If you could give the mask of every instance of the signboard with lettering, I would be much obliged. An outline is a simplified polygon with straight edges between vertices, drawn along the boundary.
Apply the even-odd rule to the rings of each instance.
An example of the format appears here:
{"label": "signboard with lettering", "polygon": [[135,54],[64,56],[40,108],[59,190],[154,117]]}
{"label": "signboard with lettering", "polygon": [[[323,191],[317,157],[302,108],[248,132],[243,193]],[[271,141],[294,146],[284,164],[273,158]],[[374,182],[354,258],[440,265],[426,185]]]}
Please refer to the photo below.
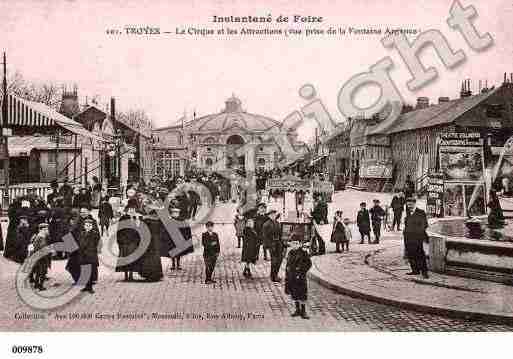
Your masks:
{"label": "signboard with lettering", "polygon": [[439,167],[445,181],[482,181],[484,172],[483,141],[479,133],[444,133],[439,136]]}
{"label": "signboard with lettering", "polygon": [[297,191],[304,190],[302,191],[310,190],[310,184],[308,180],[304,180],[300,178],[292,176],[287,177],[274,179],[267,179],[267,190],[272,190],[272,189],[276,190],[291,191]]}
{"label": "signboard with lettering", "polygon": [[433,218],[443,217],[443,204],[444,186],[443,173],[429,173],[427,193],[426,204],[426,211],[428,216]]}
{"label": "signboard with lettering", "polygon": [[314,180],[312,184],[314,192],[333,193],[334,191],[334,185],[329,181],[316,181]]}
{"label": "signboard with lettering", "polygon": [[360,171],[360,178],[377,178],[388,179],[392,178],[392,174],[393,166],[391,162],[387,161],[369,160],[365,160],[362,164]]}

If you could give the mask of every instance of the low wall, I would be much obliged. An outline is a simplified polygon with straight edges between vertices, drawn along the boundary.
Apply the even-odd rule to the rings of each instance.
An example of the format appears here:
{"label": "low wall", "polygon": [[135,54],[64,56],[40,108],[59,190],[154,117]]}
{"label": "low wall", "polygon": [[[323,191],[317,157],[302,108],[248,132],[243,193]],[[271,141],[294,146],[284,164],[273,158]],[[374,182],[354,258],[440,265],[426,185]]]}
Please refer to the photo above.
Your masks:
{"label": "low wall", "polygon": [[503,283],[509,283],[513,282],[511,275],[513,272],[513,243],[457,237],[446,236],[436,233],[428,232],[429,238],[429,247],[430,269],[435,272],[441,273],[452,274],[461,276],[495,281]]}

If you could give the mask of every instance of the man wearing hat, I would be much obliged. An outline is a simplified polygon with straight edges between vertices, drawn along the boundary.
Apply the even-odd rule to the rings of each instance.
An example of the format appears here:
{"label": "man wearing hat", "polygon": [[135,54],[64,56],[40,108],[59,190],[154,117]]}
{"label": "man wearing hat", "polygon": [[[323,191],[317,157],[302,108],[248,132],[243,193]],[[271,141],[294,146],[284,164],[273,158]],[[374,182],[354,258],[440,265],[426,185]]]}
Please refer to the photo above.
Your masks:
{"label": "man wearing hat", "polygon": [[370,216],[369,212],[366,208],[366,204],[367,203],[364,202],[360,203],[360,209],[357,214],[357,224],[361,237],[360,245],[361,244],[363,244],[366,236],[367,236],[369,245],[371,243],[370,236]]}
{"label": "man wearing hat", "polygon": [[[262,246],[264,256],[264,260],[269,260],[268,255],[270,247],[269,244],[269,240],[265,238],[263,231],[264,224],[269,220],[266,209],[266,203],[261,203],[257,205],[257,209],[256,213],[254,217],[254,228],[257,235],[258,241],[258,252],[260,252],[260,246]],[[250,218],[247,215],[246,218]],[[259,258],[257,253],[257,259]]]}
{"label": "man wearing hat", "polygon": [[[34,265],[32,269],[30,277],[30,281],[34,283],[35,289],[39,289],[41,291],[46,290],[43,285],[46,276],[50,267],[51,263],[51,259],[50,255],[46,255],[38,260]],[[49,231],[48,230],[48,224],[43,222],[38,225],[38,233],[33,236],[31,245],[29,245],[29,256],[34,254],[46,247],[48,244]]]}
{"label": "man wearing hat", "polygon": [[407,211],[406,214],[405,225],[403,233],[406,252],[412,271],[406,274],[411,275],[416,275],[421,274],[425,279],[429,278],[425,253],[423,248],[423,244],[428,238],[426,231],[428,224],[426,212],[416,207],[416,198],[411,197],[406,200]]}
{"label": "man wearing hat", "polygon": [[283,261],[285,246],[282,240],[281,231],[281,227],[277,220],[278,214],[276,210],[270,210],[267,215],[269,219],[264,223],[262,230],[263,235],[264,239],[269,241],[270,245],[271,266],[271,270],[270,277],[273,282],[280,282],[281,280],[278,276],[279,270]]}
{"label": "man wearing hat", "polygon": [[[182,269],[180,265],[181,256],[192,253],[193,252],[192,237],[192,231],[190,226],[187,224],[184,226],[179,226],[179,230],[183,237],[185,241],[190,241],[191,245],[185,249],[185,250],[178,254],[174,257],[172,257],[172,265],[171,269],[181,270]],[[179,221],[183,221],[181,217],[181,208],[171,208],[171,216],[174,220]]]}
{"label": "man wearing hat", "polygon": [[204,249],[203,254],[204,261],[205,265],[205,285],[217,282],[212,278],[215,267],[220,251],[220,243],[219,239],[218,234],[213,231],[214,224],[210,220],[206,224],[207,231],[202,234],[202,245]]}
{"label": "man wearing hat", "polygon": [[79,263],[82,268],[89,265],[91,269],[90,275],[82,291],[94,294],[93,285],[94,279],[94,274],[98,272],[99,261],[98,254],[98,250],[100,239],[99,231],[94,230],[95,221],[91,218],[86,218],[84,221],[84,226],[79,237]]}
{"label": "man wearing hat", "polygon": [[309,317],[306,313],[307,287],[307,273],[313,265],[308,252],[309,242],[304,242],[296,241],[291,243],[293,247],[288,253],[286,266],[285,289],[285,293],[290,295],[295,304],[295,311],[292,315],[292,317],[300,316],[304,319],[309,319]]}
{"label": "man wearing hat", "polygon": [[59,196],[58,191],[58,184],[56,180],[53,180],[50,185],[52,191],[51,193],[47,195],[47,204],[51,206],[52,207],[54,207],[54,202],[58,197]]}
{"label": "man wearing hat", "polygon": [[381,227],[382,219],[384,218],[385,214],[385,213],[384,209],[380,206],[380,202],[377,198],[373,200],[374,205],[369,211],[370,213],[372,225],[372,229],[375,237],[375,244],[378,244],[380,239],[381,231]]}

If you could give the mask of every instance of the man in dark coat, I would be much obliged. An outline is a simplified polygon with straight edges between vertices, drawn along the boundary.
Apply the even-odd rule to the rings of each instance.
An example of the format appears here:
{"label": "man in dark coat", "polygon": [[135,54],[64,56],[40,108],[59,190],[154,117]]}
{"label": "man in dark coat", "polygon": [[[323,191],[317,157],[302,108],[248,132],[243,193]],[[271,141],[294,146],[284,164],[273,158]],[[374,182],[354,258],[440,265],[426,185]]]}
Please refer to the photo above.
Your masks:
{"label": "man in dark coat", "polygon": [[361,237],[361,238],[360,244],[364,244],[365,236],[367,236],[369,245],[371,243],[370,236],[370,217],[369,212],[366,208],[366,204],[367,203],[364,202],[360,203],[360,209],[357,214],[357,224]]}
{"label": "man in dark coat", "polygon": [[193,219],[194,220],[196,216],[201,200],[199,195],[194,189],[190,189],[187,193],[189,197],[190,207],[189,217]]}
{"label": "man in dark coat", "polygon": [[212,279],[212,277],[215,267],[216,262],[220,252],[220,245],[219,238],[217,233],[213,232],[213,222],[209,221],[206,224],[207,231],[202,234],[202,245],[204,249],[203,254],[205,265],[205,284],[215,283],[216,281]]}
{"label": "man in dark coat", "polygon": [[375,239],[375,244],[378,244],[380,239],[381,231],[381,224],[383,219],[385,215],[385,213],[384,209],[380,206],[380,202],[377,198],[373,200],[374,205],[369,211],[371,216],[372,228],[374,233]]}
{"label": "man in dark coat", "polygon": [[52,191],[51,193],[47,195],[47,204],[52,207],[56,206],[55,205],[54,202],[56,201],[59,196],[58,189],[58,184],[56,180],[55,180],[51,182],[51,187]]}
{"label": "man in dark coat", "polygon": [[[60,242],[62,242],[64,237],[68,231],[68,224],[65,219],[65,214],[64,209],[59,207],[54,207],[51,212],[49,226],[49,240],[50,244],[54,244]],[[58,258],[64,258],[66,254],[62,252],[58,252],[57,255]]]}
{"label": "man in dark coat", "polygon": [[408,198],[412,197],[415,192],[415,186],[412,180],[410,175],[407,175],[405,182],[405,186],[404,190],[406,198]]}
{"label": "man in dark coat", "polygon": [[271,269],[270,275],[272,282],[280,282],[281,280],[278,276],[279,270],[283,261],[285,246],[281,237],[281,227],[277,220],[278,215],[275,210],[271,210],[268,214],[269,219],[265,222],[262,229],[263,237],[270,241]]}
{"label": "man in dark coat", "polygon": [[406,252],[412,271],[406,274],[411,275],[417,275],[421,273],[424,278],[429,279],[425,252],[423,248],[423,244],[428,238],[426,231],[428,224],[426,212],[416,207],[416,202],[415,198],[408,198],[406,203],[407,207],[405,226],[403,233]]}
{"label": "man in dark coat", "polygon": [[176,255],[172,259],[172,265],[171,269],[181,270],[180,262],[183,255],[189,254],[193,252],[192,237],[192,231],[191,226],[184,222],[183,213],[183,209],[173,208],[171,210],[171,215],[174,220],[182,222],[181,227],[180,225],[179,230],[183,237],[185,241],[190,241],[191,245],[187,249]]}
{"label": "man in dark coat", "polygon": [[[328,210],[327,203],[322,199],[320,195],[316,195],[314,199],[314,207],[311,213],[312,218],[315,223],[319,225],[320,224],[328,224],[327,216],[328,214]],[[315,232],[312,238],[312,247],[313,254],[323,255],[326,251],[325,242],[317,232]]]}
{"label": "man in dark coat", "polygon": [[[258,252],[260,252],[260,246],[262,246],[264,256],[264,260],[268,260],[268,254],[270,246],[270,240],[266,239],[263,233],[263,228],[264,224],[268,219],[266,212],[266,206],[264,203],[261,203],[257,206],[257,210],[254,216],[254,228],[257,235],[258,241]],[[249,215],[244,214],[245,218],[250,218],[253,216]],[[258,260],[258,254],[257,255]]]}
{"label": "man in dark coat", "polygon": [[66,177],[63,184],[59,190],[59,195],[64,198],[63,199],[63,204],[65,208],[71,208],[72,206],[73,195],[73,191],[72,187],[68,184],[68,180]]}
{"label": "man in dark coat", "polygon": [[79,264],[82,266],[87,265],[91,265],[91,273],[82,291],[94,294],[93,285],[94,281],[93,274],[98,272],[99,261],[98,252],[100,237],[99,232],[94,230],[95,221],[90,218],[84,219],[84,228],[80,235],[79,242]]}
{"label": "man in dark coat", "polygon": [[405,200],[404,195],[402,191],[399,191],[392,199],[390,206],[392,208],[394,215],[393,219],[392,230],[397,227],[397,231],[400,231],[401,220],[405,205]]}
{"label": "man in dark coat", "polygon": [[295,303],[295,311],[292,315],[292,317],[300,316],[304,319],[309,319],[309,317],[306,313],[306,307],[305,303],[307,299],[307,273],[312,266],[312,262],[307,250],[309,244],[305,241],[302,245],[300,242],[296,242],[297,244],[288,254],[286,266],[285,293],[291,296]]}

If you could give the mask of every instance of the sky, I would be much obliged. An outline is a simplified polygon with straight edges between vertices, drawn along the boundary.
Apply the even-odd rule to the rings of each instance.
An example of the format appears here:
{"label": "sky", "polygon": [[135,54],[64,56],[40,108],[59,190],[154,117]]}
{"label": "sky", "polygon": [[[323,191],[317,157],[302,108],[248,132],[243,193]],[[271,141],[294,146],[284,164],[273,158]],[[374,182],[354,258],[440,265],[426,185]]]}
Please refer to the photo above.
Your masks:
{"label": "sky", "polygon": [[[478,80],[488,80],[489,86],[502,83],[503,72],[513,72],[513,25],[513,2],[502,0],[461,1],[462,6],[475,5],[478,15],[473,21],[480,34],[489,32],[495,44],[486,51],[476,52],[467,45],[460,33],[450,28],[446,22],[452,2],[444,0],[418,1],[390,0],[314,1],[239,1],[217,0],[196,1],[128,0],[121,1],[75,0],[5,0],[0,3],[0,49],[7,52],[9,74],[19,71],[28,80],[71,85],[77,83],[81,103],[95,95],[108,99],[115,96],[118,109],[144,108],[156,127],[168,126],[175,123],[185,112],[190,118],[194,110],[198,116],[219,112],[224,107],[224,101],[233,94],[241,99],[244,110],[280,120],[308,103],[297,94],[302,85],[311,83],[333,117],[342,122],[343,117],[337,107],[337,97],[344,83],[356,74],[366,71],[383,57],[390,56],[395,65],[390,74],[404,99],[413,104],[418,96],[428,96],[433,103],[441,96],[458,97],[462,79],[472,79],[472,89],[477,92]],[[425,30],[437,29],[447,38],[453,50],[464,50],[467,60],[452,70],[445,69],[432,47],[423,50],[421,58],[426,67],[434,66],[439,72],[438,79],[414,93],[405,86],[411,76],[396,50],[382,47],[380,35],[322,36],[279,36],[177,35],[176,29],[219,29],[228,27],[235,29],[247,28],[316,29],[340,28],[377,28],[396,27]],[[213,16],[269,16],[274,20],[267,24],[222,24],[213,22]],[[117,29],[124,33],[127,26],[159,28],[161,35],[108,35],[106,30]],[[374,87],[360,92],[356,102],[363,106],[372,104],[380,89]],[[323,17],[322,23],[293,23],[293,15]],[[305,126],[299,135],[304,141],[312,136],[313,127]],[[289,16],[289,23],[277,23],[275,19],[280,15]]]}

